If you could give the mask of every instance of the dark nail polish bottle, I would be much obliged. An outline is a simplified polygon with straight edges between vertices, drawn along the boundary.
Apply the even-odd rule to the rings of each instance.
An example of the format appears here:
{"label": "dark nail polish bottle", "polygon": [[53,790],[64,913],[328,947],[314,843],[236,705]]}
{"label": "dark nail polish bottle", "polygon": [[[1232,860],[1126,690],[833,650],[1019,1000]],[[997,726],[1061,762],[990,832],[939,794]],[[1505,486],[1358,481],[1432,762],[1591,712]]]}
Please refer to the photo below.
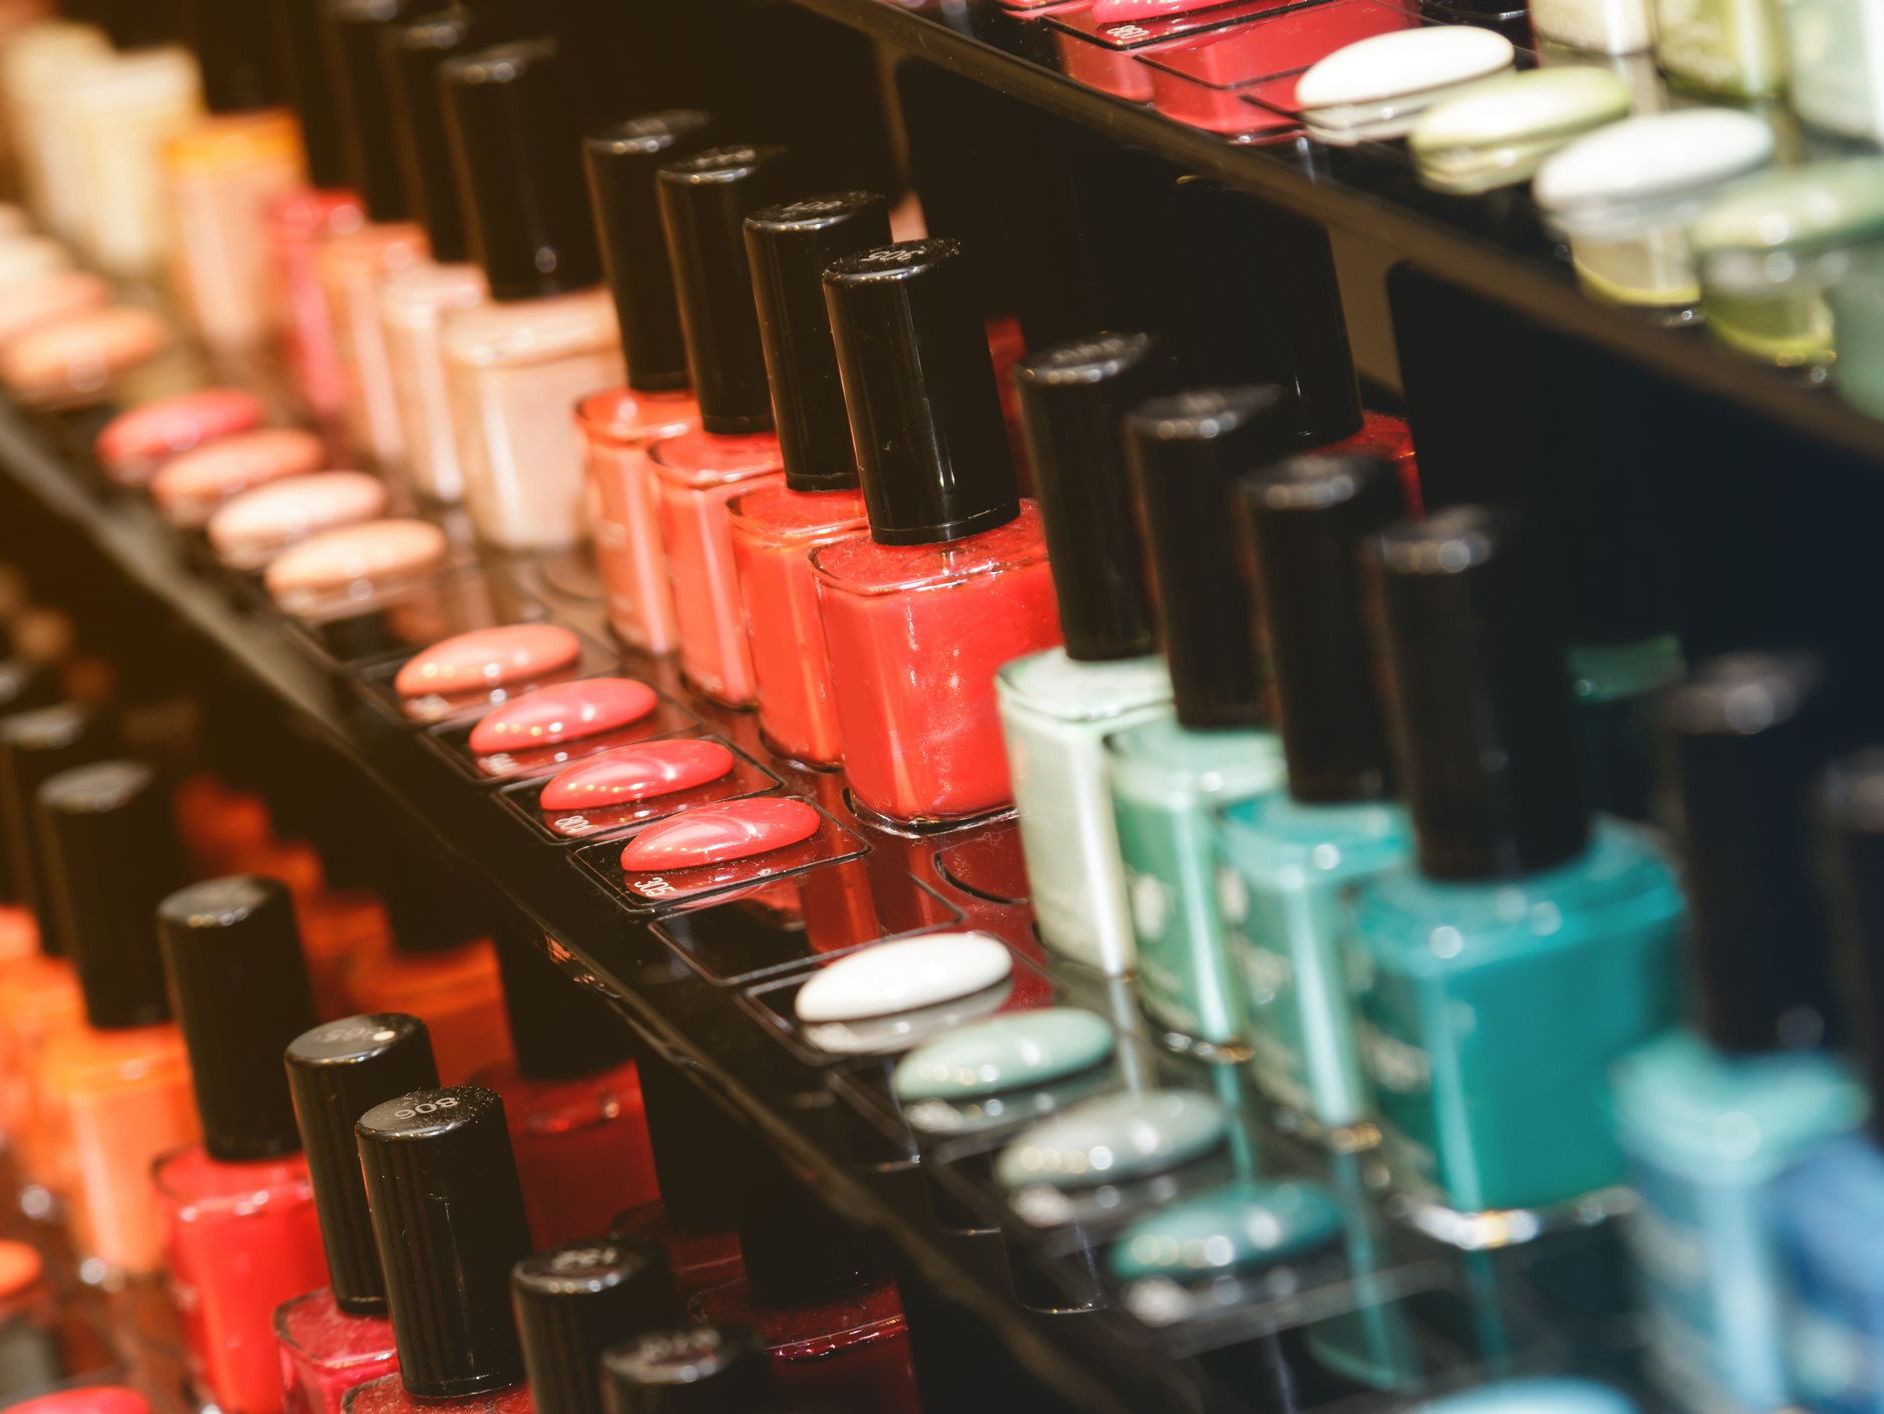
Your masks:
{"label": "dark nail polish bottle", "polygon": [[537,1414],[603,1414],[603,1382],[598,1373],[605,1350],[631,1337],[668,1326],[680,1318],[680,1303],[661,1247],[625,1238],[594,1238],[563,1244],[535,1254],[519,1263],[511,1275],[512,1295],[528,1380]]}
{"label": "dark nail polish bottle", "polygon": [[603,1361],[603,1397],[606,1414],[774,1414],[784,1406],[760,1333],[748,1326],[706,1325],[651,1332],[608,1350]]}

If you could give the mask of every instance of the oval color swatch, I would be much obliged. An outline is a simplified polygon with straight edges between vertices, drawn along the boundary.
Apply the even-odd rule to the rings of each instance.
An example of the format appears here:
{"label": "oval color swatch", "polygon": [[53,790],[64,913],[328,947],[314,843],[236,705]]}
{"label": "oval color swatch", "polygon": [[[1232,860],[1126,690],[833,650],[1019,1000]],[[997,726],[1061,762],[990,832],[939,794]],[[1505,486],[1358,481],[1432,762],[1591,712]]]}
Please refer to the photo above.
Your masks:
{"label": "oval color swatch", "polygon": [[1228,1132],[1228,1119],[1222,1104],[1204,1093],[1185,1090],[1158,1090],[1111,1095],[1090,1101],[1029,1129],[1003,1152],[996,1163],[996,1177],[1005,1188],[1016,1189],[1037,1184],[1071,1190],[1146,1177],[1178,1167],[1219,1147]]}
{"label": "oval color swatch", "polygon": [[263,428],[242,433],[187,451],[159,468],[149,487],[160,509],[173,521],[188,526],[202,526],[219,505],[239,493],[271,482],[320,470],[327,460],[326,444],[313,433],[298,428]]}
{"label": "oval color swatch", "polygon": [[136,307],[112,307],[88,311],[35,327],[0,350],[0,379],[24,395],[51,397],[101,391],[114,377],[160,353],[170,339],[168,326],[157,314]]}
{"label": "oval color swatch", "polygon": [[717,742],[684,738],[622,747],[568,768],[551,779],[540,796],[539,807],[546,812],[578,811],[638,802],[699,787],[730,774],[736,761],[731,751]]}
{"label": "oval color swatch", "polygon": [[481,754],[540,748],[615,730],[647,717],[654,709],[659,698],[646,684],[627,678],[596,678],[541,688],[481,718],[468,740],[472,751]]}
{"label": "oval color swatch", "polygon": [[783,797],[764,797],[698,809],[648,829],[625,846],[619,863],[626,872],[652,872],[693,868],[745,859],[798,844],[817,834],[824,820],[817,810],[804,801]]}
{"label": "oval color swatch", "polygon": [[1013,955],[998,939],[981,932],[953,932],[880,943],[843,958],[818,971],[797,993],[794,1005],[799,1020],[808,1024],[856,1020],[930,1007],[980,992],[1010,975]]}
{"label": "oval color swatch", "polygon": [[1332,1195],[1315,1183],[1282,1181],[1238,1184],[1151,1214],[1127,1229],[1109,1255],[1113,1272],[1122,1282],[1160,1277],[1192,1281],[1292,1260],[1328,1248],[1344,1233],[1344,1213]]}
{"label": "oval color swatch", "polygon": [[518,624],[477,630],[450,637],[425,649],[401,668],[394,683],[399,694],[410,697],[436,693],[446,695],[526,681],[562,669],[579,660],[582,643],[572,631],[554,624]]}
{"label": "oval color swatch", "polygon": [[385,519],[323,532],[285,551],[267,567],[265,585],[277,600],[336,594],[358,585],[373,587],[379,583],[409,577],[437,565],[446,555],[447,539],[442,529],[428,522],[412,519]]}
{"label": "oval color swatch", "polygon": [[1077,1008],[1056,1007],[998,1017],[960,1030],[916,1050],[903,1059],[894,1071],[893,1086],[897,1099],[908,1102],[932,1099],[958,1100],[1051,1083],[1099,1066],[1115,1052],[1116,1034],[1111,1024],[1097,1014]]}
{"label": "oval color swatch", "polygon": [[366,521],[383,514],[389,496],[380,479],[360,471],[326,471],[285,478],[237,495],[217,510],[208,522],[207,533],[212,545],[224,561],[245,569],[259,566],[280,549],[321,532]]}
{"label": "oval color swatch", "polygon": [[1638,1414],[1638,1405],[1610,1386],[1569,1378],[1537,1378],[1498,1382],[1461,1394],[1416,1406],[1410,1414]]}
{"label": "oval color swatch", "polygon": [[266,412],[260,399],[245,391],[231,388],[209,388],[157,400],[117,415],[100,432],[95,443],[96,454],[106,469],[121,479],[143,470],[146,464],[178,456],[197,447],[260,427]]}

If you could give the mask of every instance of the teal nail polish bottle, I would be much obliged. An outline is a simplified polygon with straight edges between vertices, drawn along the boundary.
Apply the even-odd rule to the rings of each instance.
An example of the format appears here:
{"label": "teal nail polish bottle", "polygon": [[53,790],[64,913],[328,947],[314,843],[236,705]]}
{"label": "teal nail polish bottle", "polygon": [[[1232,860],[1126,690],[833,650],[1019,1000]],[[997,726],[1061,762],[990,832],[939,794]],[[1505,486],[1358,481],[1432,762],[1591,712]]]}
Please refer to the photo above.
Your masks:
{"label": "teal nail polish bottle", "polygon": [[1398,470],[1384,458],[1319,453],[1293,458],[1244,482],[1238,506],[1248,532],[1258,622],[1274,682],[1279,729],[1288,768],[1287,787],[1226,808],[1220,823],[1228,938],[1247,1013],[1255,1082],[1303,1130],[1341,1149],[1368,1147],[1376,1137],[1357,1039],[1348,961],[1357,891],[1366,880],[1405,862],[1412,844],[1403,811],[1391,800],[1385,710],[1378,699],[1360,558],[1361,544],[1406,514]]}
{"label": "teal nail polish bottle", "polygon": [[1286,455],[1297,436],[1294,405],[1273,385],[1196,391],[1147,403],[1126,419],[1126,447],[1152,566],[1163,646],[1174,690],[1174,715],[1114,734],[1107,739],[1107,768],[1138,953],[1140,1003],[1165,1043],[1214,1059],[1243,1059],[1248,1053],[1242,992],[1226,943],[1216,843],[1216,816],[1224,807],[1271,792],[1281,782],[1281,744],[1267,725],[1248,591],[1239,569],[1230,501],[1234,477]]}
{"label": "teal nail polish bottle", "polygon": [[1525,1240],[1558,1223],[1587,1220],[1622,1202],[1623,1157],[1607,1115],[1607,1074],[1614,1062],[1669,1026],[1675,1013],[1680,894],[1662,854],[1637,829],[1589,815],[1580,776],[1573,707],[1560,639],[1552,631],[1546,570],[1511,515],[1463,506],[1390,531],[1375,543],[1391,714],[1418,862],[1377,878],[1361,893],[1356,948],[1364,1058],[1374,1084],[1385,1158],[1403,1215],[1438,1239],[1476,1247]]}
{"label": "teal nail polish bottle", "polygon": [[1567,651],[1586,778],[1597,807],[1620,818],[1643,821],[1653,818],[1655,773],[1652,758],[1655,706],[1661,694],[1685,676],[1686,665],[1678,638],[1670,633],[1619,642],[1572,644]]}
{"label": "teal nail polish bottle", "polygon": [[1810,844],[1808,800],[1831,749],[1819,665],[1809,658],[1738,653],[1706,664],[1670,696],[1666,708],[1685,823],[1693,1028],[1673,1032],[1628,1057],[1616,1070],[1614,1112],[1642,1202],[1625,1227],[1650,1318],[1650,1372],[1679,1403],[1698,1409],[1765,1410],[1789,1403],[1774,1185],[1783,1173],[1856,1127],[1866,1110],[1862,1089],[1840,1061],[1824,1050],[1833,996],[1827,945]]}

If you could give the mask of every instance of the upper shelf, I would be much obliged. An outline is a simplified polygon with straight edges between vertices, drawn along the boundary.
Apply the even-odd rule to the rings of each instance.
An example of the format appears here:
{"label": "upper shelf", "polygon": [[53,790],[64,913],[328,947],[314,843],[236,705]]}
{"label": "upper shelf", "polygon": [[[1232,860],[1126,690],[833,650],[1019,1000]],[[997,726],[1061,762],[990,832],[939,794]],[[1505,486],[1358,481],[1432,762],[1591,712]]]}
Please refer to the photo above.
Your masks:
{"label": "upper shelf", "polygon": [[[1687,389],[1734,405],[1828,448],[1884,460],[1884,423],[1842,403],[1833,392],[1719,347],[1697,328],[1665,328],[1643,311],[1596,301],[1578,290],[1565,255],[1541,236],[1526,190],[1514,188],[1482,198],[1441,197],[1419,186],[1402,148],[1378,146],[1335,153],[1287,130],[1225,136],[1174,120],[1150,105],[1115,96],[1061,72],[1049,11],[1014,11],[992,0],[792,0],[796,4],[869,35],[900,53],[923,58],[1017,99],[1328,226],[1378,242],[1413,264],[1544,326]],[[1782,148],[1801,153],[1812,145],[1781,112]],[[1695,101],[1657,92],[1657,103],[1680,104]],[[1647,59],[1625,60],[1648,71]]]}

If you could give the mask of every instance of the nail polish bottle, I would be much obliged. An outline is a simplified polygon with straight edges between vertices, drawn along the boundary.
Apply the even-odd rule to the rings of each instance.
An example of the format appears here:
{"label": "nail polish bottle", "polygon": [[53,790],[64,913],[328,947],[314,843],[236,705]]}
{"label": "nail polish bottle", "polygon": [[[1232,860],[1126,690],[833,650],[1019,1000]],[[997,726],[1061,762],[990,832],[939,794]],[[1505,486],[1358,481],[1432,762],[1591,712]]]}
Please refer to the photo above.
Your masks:
{"label": "nail polish bottle", "polygon": [[1827,1048],[1835,995],[1808,810],[1813,786],[1834,748],[1821,666],[1812,659],[1737,653],[1707,662],[1669,696],[1665,710],[1683,808],[1690,978],[1696,1004],[1692,1029],[1676,1030],[1630,1055],[1615,1070],[1614,1115],[1642,1204],[1625,1225],[1649,1318],[1648,1369],[1666,1392],[1690,1408],[1770,1408],[1789,1403],[1781,1264],[1773,1194],[1780,1174],[1855,1129],[1865,1117],[1865,1093],[1842,1060]]}
{"label": "nail polish bottle", "polygon": [[1169,714],[1170,678],[1160,655],[1120,430],[1125,414],[1168,387],[1169,365],[1158,343],[1145,335],[1104,334],[1054,347],[1018,364],[1015,377],[1066,646],[1010,661],[998,670],[997,693],[1037,929],[1049,949],[1118,977],[1132,971],[1136,958],[1126,886],[1106,775],[1104,736]]}
{"label": "nail polish bottle", "polygon": [[[0,626],[9,656],[0,657],[0,719],[56,704],[62,692],[57,666],[18,657],[10,625]],[[31,966],[40,951],[37,923],[23,895],[8,849],[0,846],[0,974],[15,961]],[[0,768],[0,824],[5,820],[4,768]]]}
{"label": "nail polish bottle", "polygon": [[418,1090],[437,1088],[437,1074],[425,1025],[418,1018],[397,1013],[349,1016],[303,1033],[286,1048],[285,1063],[297,1124],[305,1150],[330,1281],[326,1287],[293,1297],[273,1313],[281,1366],[285,1414],[338,1414],[348,1390],[397,1371],[397,1353],[387,1312],[386,1286],[373,1236],[354,1129],[359,1117],[382,1102]]}
{"label": "nail polish bottle", "polygon": [[455,167],[465,198],[473,250],[489,284],[490,303],[447,315],[441,337],[467,506],[479,538],[503,549],[543,549],[575,545],[586,536],[582,448],[569,411],[581,397],[621,382],[622,360],[614,310],[605,288],[584,186],[568,65],[551,40],[504,45],[449,61],[440,69]]}
{"label": "nail polish bottle", "polygon": [[1309,454],[1257,473],[1240,485],[1237,500],[1250,551],[1257,629],[1270,661],[1288,788],[1229,806],[1219,824],[1232,969],[1241,980],[1256,1082],[1299,1128],[1344,1151],[1372,1144],[1371,1103],[1361,1065],[1346,956],[1353,932],[1353,898],[1366,880],[1405,863],[1412,843],[1403,811],[1394,803],[1384,707],[1379,700],[1361,560],[1362,544],[1405,515],[1404,493],[1394,466],[1384,459],[1350,454]]}
{"label": "nail polish bottle", "polygon": [[485,1089],[465,1086],[417,1091],[376,1106],[359,1119],[356,1132],[374,1234],[385,1278],[400,1371],[348,1391],[341,1407],[350,1414],[414,1414],[418,1411],[471,1411],[475,1414],[528,1414],[533,1409],[509,1293],[510,1272],[532,1247],[500,1098]]}
{"label": "nail polish bottle", "polygon": [[1874,1414],[1884,1406],[1884,1313],[1876,1254],[1879,1213],[1884,1211],[1884,1154],[1879,1137],[1884,1118],[1878,1102],[1884,1091],[1884,991],[1878,987],[1884,942],[1884,850],[1884,755],[1873,747],[1843,760],[1828,776],[1822,799],[1824,819],[1834,833],[1834,861],[1842,914],[1837,940],[1845,983],[1840,999],[1856,1040],[1872,1113],[1865,1129],[1821,1145],[1779,1179],[1772,1205],[1783,1253],[1784,1291],[1789,1298],[1787,1341],[1790,1384],[1796,1401],[1816,1414]]}
{"label": "nail polish bottle", "polygon": [[331,232],[317,247],[316,262],[322,293],[332,322],[342,390],[340,409],[347,437],[355,453],[387,469],[402,469],[405,449],[389,354],[377,302],[378,287],[386,278],[426,258],[425,234],[415,223],[392,132],[391,98],[381,57],[382,37],[394,23],[415,17],[423,8],[421,0],[337,0],[322,11],[330,83],[336,93],[348,166],[348,186],[361,200],[364,222]]}
{"label": "nail polish bottle", "polygon": [[661,166],[656,181],[692,383],[700,415],[699,428],[651,444],[648,455],[655,470],[659,519],[676,619],[680,668],[690,686],[715,702],[736,708],[754,705],[756,687],[734,564],[728,504],[738,494],[781,483],[782,455],[774,424],[743,224],[749,214],[789,194],[786,150],[746,145],[716,148]]}
{"label": "nail polish bottle", "polygon": [[539,1246],[551,1246],[607,1231],[611,1217],[623,1208],[658,1198],[638,1073],[631,1057],[629,1028],[598,994],[572,980],[529,939],[506,935],[498,940],[497,953],[515,1058],[479,1069],[472,1081],[502,1096],[533,1236]]}
{"label": "nail polish bottle", "polygon": [[[1605,1211],[1626,1167],[1607,1115],[1606,1078],[1615,1061],[1671,1024],[1676,1007],[1676,946],[1682,901],[1662,852],[1637,829],[1589,814],[1579,776],[1573,708],[1546,568],[1511,515],[1464,506],[1389,531],[1369,550],[1379,578],[1390,725],[1417,847],[1417,865],[1378,877],[1362,892],[1355,955],[1364,1059],[1373,1082],[1388,1172],[1406,1218],[1439,1240],[1485,1246],[1525,1240],[1566,1219],[1586,1223]],[[1566,1009],[1546,999],[1575,994],[1590,1004]]]}
{"label": "nail polish bottle", "polygon": [[1698,0],[1694,3],[1655,0],[1656,19],[1654,52],[1658,65],[1673,83],[1729,98],[1753,99],[1780,94],[1786,82],[1786,50],[1779,5],[1770,0]]}
{"label": "nail polish bottle", "polygon": [[283,292],[267,241],[266,216],[272,204],[304,188],[304,164],[298,127],[291,112],[280,104],[279,84],[270,62],[274,20],[269,8],[237,0],[189,0],[189,17],[209,116],[171,136],[162,154],[164,197],[175,229],[171,278],[196,333],[213,350],[253,349],[279,332],[283,322]]}
{"label": "nail polish bottle", "polygon": [[876,193],[852,192],[767,207],[746,218],[745,234],[785,481],[742,493],[728,504],[734,561],[749,639],[761,734],[775,754],[813,766],[836,767],[843,755],[810,555],[816,548],[868,532],[821,274],[842,257],[891,243],[888,202]]}
{"label": "nail polish bottle", "polygon": [[149,767],[128,761],[107,761],[53,776],[38,792],[38,823],[45,836],[48,891],[77,971],[84,1002],[84,1025],[70,1028],[46,1044],[39,1083],[49,1148],[59,1169],[52,1185],[64,1194],[82,1278],[100,1285],[157,1272],[163,1261],[159,1207],[148,1176],[156,1160],[197,1140],[199,1128],[182,1034],[171,1021],[156,927],[156,906],[183,880],[183,862],[170,826],[168,796]]}
{"label": "nail polish bottle", "polygon": [[602,1399],[607,1414],[770,1414],[781,1407],[782,1395],[759,1332],[746,1325],[694,1325],[648,1332],[607,1350],[602,1362]]}
{"label": "nail polish bottle", "polygon": [[63,109],[72,82],[87,68],[111,62],[113,55],[107,35],[97,25],[69,20],[49,20],[5,48],[0,84],[5,90],[7,126],[17,147],[18,168],[26,203],[52,234],[69,241],[76,238],[84,220],[84,190],[68,176],[75,168],[75,135]]}
{"label": "nail polish bottle", "polygon": [[607,1349],[639,1334],[665,1328],[681,1318],[681,1308],[663,1250],[657,1245],[620,1238],[594,1237],[556,1245],[523,1259],[511,1273],[511,1291],[529,1389],[536,1414],[603,1414],[605,1377],[597,1378]]}
{"label": "nail polish bottle", "polygon": [[945,825],[1000,811],[1013,800],[995,695],[995,674],[1004,663],[1060,645],[1061,635],[1040,511],[1019,495],[968,257],[954,240],[932,240],[888,246],[840,261],[825,273],[825,287],[871,533],[825,545],[812,554],[850,796],[856,806],[899,825]]}
{"label": "nail polish bottle", "polygon": [[1270,793],[1282,780],[1281,747],[1268,722],[1247,586],[1238,566],[1230,499],[1235,475],[1283,456],[1294,443],[1294,412],[1275,387],[1247,386],[1185,393],[1144,404],[1124,422],[1127,454],[1149,554],[1164,651],[1174,689],[1175,712],[1108,736],[1105,745],[1111,794],[1136,939],[1139,1001],[1167,1044],[1210,1058],[1243,1058],[1248,1046],[1242,994],[1227,945],[1215,839],[1215,815],[1226,807]]}
{"label": "nail polish bottle", "polygon": [[648,449],[653,443],[697,430],[699,413],[691,392],[671,269],[660,218],[656,176],[659,167],[709,147],[712,117],[698,110],[668,110],[637,117],[586,136],[583,149],[590,196],[628,371],[626,386],[591,393],[577,404],[576,419],[583,438],[597,567],[607,592],[609,624],[626,644],[653,655],[674,650],[679,632],[659,525],[658,491]]}
{"label": "nail polish bottle", "polygon": [[171,999],[186,1042],[204,1141],[161,1159],[153,1170],[166,1227],[166,1261],[195,1388],[205,1401],[238,1414],[279,1414],[283,1406],[282,1372],[271,1319],[283,1302],[323,1285],[327,1270],[306,1160],[303,1156],[282,1056],[287,1046],[316,1021],[288,892],[279,882],[254,876],[236,876],[193,885],[168,896],[157,912]]}
{"label": "nail polish bottle", "polygon": [[483,304],[488,293],[482,269],[471,260],[471,244],[451,158],[438,77],[443,63],[507,36],[466,8],[456,8],[387,27],[381,39],[397,147],[409,200],[427,236],[428,256],[387,275],[378,288],[377,300],[401,424],[406,470],[414,490],[431,501],[451,503],[462,498],[463,486],[440,340],[445,316]]}

